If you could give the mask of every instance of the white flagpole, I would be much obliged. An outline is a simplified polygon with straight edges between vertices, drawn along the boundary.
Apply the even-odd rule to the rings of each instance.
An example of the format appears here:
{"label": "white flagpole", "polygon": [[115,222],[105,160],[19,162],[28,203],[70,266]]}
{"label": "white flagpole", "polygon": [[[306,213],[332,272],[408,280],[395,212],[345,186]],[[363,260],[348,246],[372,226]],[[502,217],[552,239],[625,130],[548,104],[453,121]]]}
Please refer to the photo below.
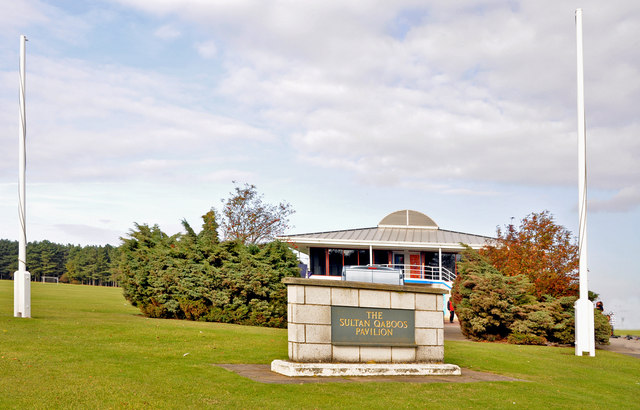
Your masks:
{"label": "white flagpole", "polygon": [[586,130],[584,100],[583,46],[582,31],[582,9],[576,9],[577,67],[577,101],[578,123],[578,191],[579,199],[578,203],[579,209],[579,298],[575,304],[575,355],[582,356],[586,351],[591,356],[595,356],[594,313],[593,303],[588,299],[588,284],[587,245],[587,181],[586,158]]}
{"label": "white flagpole", "polygon": [[20,225],[19,242],[18,270],[14,274],[14,316],[27,318],[31,317],[30,279],[30,274],[26,269],[26,196],[25,181],[26,159],[26,120],[25,97],[25,43],[27,40],[25,36],[21,34],[20,39],[20,73],[19,112],[19,219]]}

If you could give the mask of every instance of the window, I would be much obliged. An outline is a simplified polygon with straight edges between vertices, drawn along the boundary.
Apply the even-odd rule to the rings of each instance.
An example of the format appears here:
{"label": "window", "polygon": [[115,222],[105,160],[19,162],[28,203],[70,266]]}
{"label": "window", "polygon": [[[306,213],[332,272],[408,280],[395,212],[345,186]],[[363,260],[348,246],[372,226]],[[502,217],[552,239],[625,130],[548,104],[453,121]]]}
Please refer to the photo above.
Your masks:
{"label": "window", "polygon": [[358,265],[358,251],[354,250],[345,250],[343,251],[344,257],[344,266],[357,265]]}
{"label": "window", "polygon": [[374,250],[374,264],[382,265],[386,265],[389,264],[389,251],[385,250]]}
{"label": "window", "polygon": [[456,272],[456,261],[460,261],[461,255],[453,253],[442,253],[442,264],[443,268],[445,268],[454,273]]}
{"label": "window", "polygon": [[325,248],[310,248],[310,269],[312,274],[317,275],[325,275],[325,268],[326,264],[325,253]]}
{"label": "window", "polygon": [[358,250],[359,258],[359,265],[368,265],[370,262],[370,255],[369,250]]}
{"label": "window", "polygon": [[424,258],[425,264],[426,266],[439,267],[439,259],[438,252],[424,252]]}
{"label": "window", "polygon": [[329,255],[329,275],[334,276],[339,276],[342,274],[343,260],[343,251],[340,249],[328,249]]}

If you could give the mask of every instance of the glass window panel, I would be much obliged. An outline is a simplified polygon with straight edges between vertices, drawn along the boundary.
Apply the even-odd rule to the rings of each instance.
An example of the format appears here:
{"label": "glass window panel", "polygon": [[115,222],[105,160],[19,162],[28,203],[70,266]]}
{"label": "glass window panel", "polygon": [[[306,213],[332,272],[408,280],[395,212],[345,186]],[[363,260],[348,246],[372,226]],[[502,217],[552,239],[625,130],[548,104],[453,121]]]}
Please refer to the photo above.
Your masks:
{"label": "glass window panel", "polygon": [[370,255],[369,250],[360,250],[358,251],[359,255],[359,264],[362,265],[368,265],[370,262]]}
{"label": "glass window panel", "polygon": [[439,261],[438,252],[424,252],[425,264],[427,266],[431,266],[438,267],[439,265]]}
{"label": "glass window panel", "polygon": [[374,250],[374,264],[383,265],[389,264],[389,252],[386,250]]}
{"label": "glass window panel", "polygon": [[344,266],[347,266],[358,265],[358,252],[355,250],[344,250]]}
{"label": "glass window panel", "polygon": [[325,255],[325,248],[310,248],[310,265],[311,273],[315,275],[325,275],[325,268],[326,264]]}
{"label": "glass window panel", "polygon": [[455,273],[455,266],[458,255],[454,253],[442,253],[442,266],[450,271]]}
{"label": "glass window panel", "polygon": [[329,275],[335,276],[339,276],[342,274],[343,260],[343,250],[339,249],[329,249]]}

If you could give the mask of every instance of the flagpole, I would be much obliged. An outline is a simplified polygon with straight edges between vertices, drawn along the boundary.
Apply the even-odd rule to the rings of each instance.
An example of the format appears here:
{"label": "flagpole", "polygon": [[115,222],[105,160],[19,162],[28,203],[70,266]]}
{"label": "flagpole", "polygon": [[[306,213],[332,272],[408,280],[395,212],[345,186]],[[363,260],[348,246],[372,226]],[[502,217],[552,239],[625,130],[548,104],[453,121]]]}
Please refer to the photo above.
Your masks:
{"label": "flagpole", "polygon": [[26,269],[26,195],[25,182],[26,160],[26,119],[25,96],[25,65],[26,59],[25,50],[26,36],[20,35],[20,63],[19,118],[19,182],[18,186],[19,196],[19,206],[18,208],[20,229],[19,240],[18,270],[14,274],[14,317],[20,317],[27,318],[31,317],[30,279],[30,274]]}
{"label": "flagpole", "polygon": [[577,72],[577,103],[578,125],[578,189],[579,229],[579,298],[575,303],[575,355],[582,356],[586,351],[591,356],[595,356],[594,315],[593,303],[588,298],[588,276],[587,253],[587,180],[586,157],[586,129],[584,99],[583,45],[582,30],[582,9],[576,9]]}

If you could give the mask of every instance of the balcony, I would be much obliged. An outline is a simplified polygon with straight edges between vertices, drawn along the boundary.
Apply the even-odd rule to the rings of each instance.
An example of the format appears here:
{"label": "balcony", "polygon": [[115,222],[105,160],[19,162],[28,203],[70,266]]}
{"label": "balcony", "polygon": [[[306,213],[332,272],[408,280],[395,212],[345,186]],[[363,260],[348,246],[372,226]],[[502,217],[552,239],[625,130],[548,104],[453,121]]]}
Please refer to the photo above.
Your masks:
{"label": "balcony", "polygon": [[400,269],[405,273],[405,281],[412,282],[446,282],[451,283],[456,279],[456,274],[443,267],[418,265],[402,264],[388,264],[384,265],[377,265],[382,266]]}

